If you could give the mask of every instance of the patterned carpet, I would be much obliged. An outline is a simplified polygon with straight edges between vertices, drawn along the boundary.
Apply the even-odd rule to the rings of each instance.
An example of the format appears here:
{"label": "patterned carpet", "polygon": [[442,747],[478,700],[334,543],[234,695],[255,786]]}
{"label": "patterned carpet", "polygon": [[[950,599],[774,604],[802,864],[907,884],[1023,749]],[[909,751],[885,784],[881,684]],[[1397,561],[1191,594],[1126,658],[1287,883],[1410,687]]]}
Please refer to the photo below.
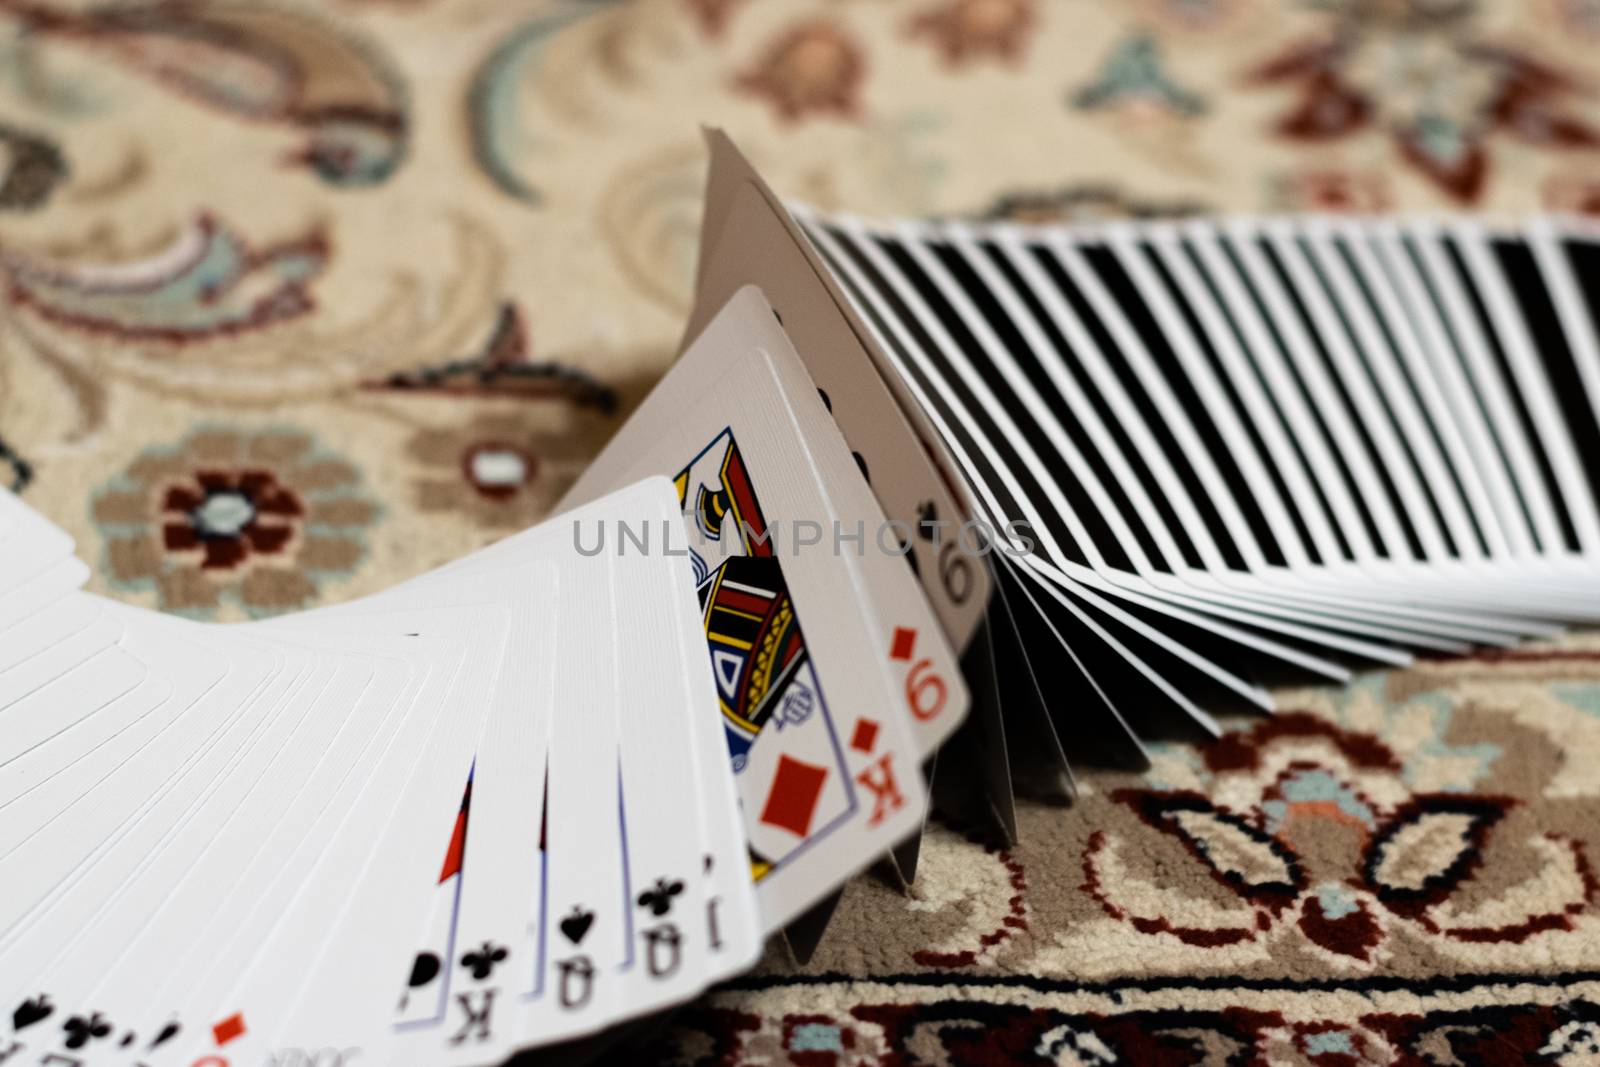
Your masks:
{"label": "patterned carpet", "polygon": [[[101,592],[201,618],[241,619],[371,592],[538,519],[670,359],[688,307],[704,161],[697,122],[726,126],[780,192],[866,214],[1075,215],[1321,209],[1600,210],[1600,1],[1425,0],[642,0],[628,4],[432,0],[134,3],[98,9],[64,0],[0,0],[0,477],[77,536]],[[947,824],[933,828],[912,896],[869,877],[854,883],[816,960],[801,972],[779,955],[614,1059],[737,1064],[1600,1063],[1600,639],[1574,637],[1558,645],[1371,676],[1348,690],[1286,693],[1277,718],[1244,722],[1208,748],[1167,746],[1146,776],[1092,774],[1076,808],[1025,807],[1022,845],[1009,851]],[[196,529],[191,503],[222,484],[254,501],[254,522]]]}

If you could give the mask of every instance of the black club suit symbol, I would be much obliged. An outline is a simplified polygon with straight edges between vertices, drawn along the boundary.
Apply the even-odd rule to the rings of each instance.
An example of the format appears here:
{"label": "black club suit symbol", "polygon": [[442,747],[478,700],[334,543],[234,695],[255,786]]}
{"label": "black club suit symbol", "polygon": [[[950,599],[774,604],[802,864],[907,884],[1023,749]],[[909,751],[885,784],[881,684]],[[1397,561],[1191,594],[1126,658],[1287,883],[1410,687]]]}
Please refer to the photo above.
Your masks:
{"label": "black club suit symbol", "polygon": [[492,974],[494,967],[508,957],[508,950],[485,940],[479,948],[465,954],[461,958],[461,965],[468,968],[474,979],[480,981],[488,978]]}
{"label": "black club suit symbol", "polygon": [[639,895],[637,902],[639,906],[646,908],[656,917],[666,916],[671,909],[674,897],[682,893],[684,886],[681,880],[668,881],[664,878],[658,878],[654,885]]}
{"label": "black club suit symbol", "polygon": [[68,1035],[64,1043],[67,1048],[76,1050],[83,1047],[91,1041],[104,1038],[111,1034],[112,1028],[99,1012],[89,1014],[87,1018],[77,1015],[70,1017],[63,1025],[63,1030]]}

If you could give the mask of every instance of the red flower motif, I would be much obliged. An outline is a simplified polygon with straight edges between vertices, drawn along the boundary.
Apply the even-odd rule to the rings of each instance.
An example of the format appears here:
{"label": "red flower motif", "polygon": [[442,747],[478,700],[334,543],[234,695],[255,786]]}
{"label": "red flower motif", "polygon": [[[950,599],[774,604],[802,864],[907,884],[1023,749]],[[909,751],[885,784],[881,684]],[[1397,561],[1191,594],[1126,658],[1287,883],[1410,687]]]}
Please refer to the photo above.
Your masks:
{"label": "red flower motif", "polygon": [[737,86],[769,100],[785,120],[798,120],[810,114],[832,114],[853,118],[858,108],[856,97],[866,72],[862,50],[832,22],[819,20],[795,25],[774,41],[751,70],[737,78]]}
{"label": "red flower motif", "polygon": [[281,553],[295,532],[295,521],[305,514],[301,502],[291,491],[279,484],[272,472],[262,469],[228,470],[198,470],[190,478],[166,488],[162,504],[162,542],[169,552],[200,551],[202,569],[230,569],[242,563],[252,552],[265,555]]}
{"label": "red flower motif", "polygon": [[91,513],[104,535],[108,577],[115,587],[131,590],[153,589],[163,610],[208,616],[228,603],[256,617],[303,606],[317,597],[322,579],[349,574],[365,556],[364,531],[379,518],[379,506],[361,490],[359,470],[296,429],[276,427],[253,430],[200,426],[176,443],[152,445],[95,495]]}
{"label": "red flower motif", "polygon": [[1562,98],[1577,91],[1578,81],[1518,50],[1475,40],[1470,34],[1471,8],[1464,6],[1433,11],[1420,4],[1400,4],[1396,10],[1373,13],[1360,3],[1347,4],[1333,32],[1312,42],[1298,44],[1253,69],[1248,78],[1255,85],[1293,85],[1298,91],[1294,101],[1272,124],[1279,137],[1322,144],[1371,131],[1387,134],[1403,159],[1448,194],[1466,203],[1478,199],[1487,183],[1491,162],[1487,143],[1498,132],[1537,147],[1555,149],[1588,148],[1600,143],[1600,132],[1562,109]]}

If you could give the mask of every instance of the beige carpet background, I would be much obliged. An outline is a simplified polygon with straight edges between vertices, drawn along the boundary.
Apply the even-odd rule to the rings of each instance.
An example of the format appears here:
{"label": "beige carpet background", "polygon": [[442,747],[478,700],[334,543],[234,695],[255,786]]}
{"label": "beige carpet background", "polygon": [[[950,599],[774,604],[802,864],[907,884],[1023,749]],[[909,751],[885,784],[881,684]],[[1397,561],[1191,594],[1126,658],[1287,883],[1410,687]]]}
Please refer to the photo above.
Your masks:
{"label": "beige carpet background", "polygon": [[[98,591],[199,618],[240,619],[367,593],[537,520],[668,362],[688,307],[704,161],[697,123],[724,125],[782,193],[866,214],[1081,215],[1304,210],[1600,210],[1600,3],[1595,0],[848,0],[659,0],[517,4],[494,0],[185,1],[100,8],[63,0],[0,0],[0,477],[77,537]],[[953,827],[936,827],[910,898],[867,878],[852,886],[830,939],[803,975],[780,959],[682,1015],[676,1028],[618,1060],[729,1063],[1600,1063],[1600,931],[1594,863],[1600,812],[1600,643],[1575,639],[1559,646],[1369,677],[1348,691],[1293,694],[1272,722],[1244,722],[1214,746],[1165,748],[1147,776],[1094,775],[1076,809],[1027,808],[1023,844],[1009,853]],[[249,508],[195,509],[219,487]]]}

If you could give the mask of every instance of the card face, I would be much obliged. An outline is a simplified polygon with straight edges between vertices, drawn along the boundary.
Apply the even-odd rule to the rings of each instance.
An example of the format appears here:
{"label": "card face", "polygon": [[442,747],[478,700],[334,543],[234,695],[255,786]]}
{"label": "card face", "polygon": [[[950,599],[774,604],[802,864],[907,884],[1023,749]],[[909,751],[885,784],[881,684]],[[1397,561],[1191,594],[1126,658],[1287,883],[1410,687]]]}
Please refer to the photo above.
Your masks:
{"label": "card face", "polygon": [[7,525],[0,539],[0,597],[15,591],[53,564],[67,560],[73,552],[73,541],[66,533],[29,509],[9,491],[0,488],[0,521]]}
{"label": "card face", "polygon": [[[767,542],[771,532],[734,432],[724,428],[675,477],[686,509],[691,509],[690,552],[699,585],[709,655],[727,744],[747,819],[751,871],[759,888],[770,879],[779,885],[801,856],[869,816],[859,773],[871,783],[873,763],[848,759],[847,752],[876,755],[880,725],[865,715],[848,722],[830,705],[781,563]],[[885,791],[879,805],[894,804],[895,753],[890,749],[877,758]]]}
{"label": "card face", "polygon": [[[252,902],[211,918],[221,933],[195,941],[196,949],[211,951],[185,973],[191,988],[179,1000],[207,1019],[243,1018],[247,1027],[230,1053],[244,1062],[301,1055],[321,1046],[368,1047],[395,1004],[396,985],[415,956],[415,932],[435,899],[440,856],[437,842],[447,841],[459,817],[459,802],[508,627],[503,613],[490,610],[451,613],[439,609],[414,615],[413,637],[363,639],[357,643],[408,666],[376,672],[375,684],[388,686],[388,694],[372,694],[365,720],[382,733],[343,774],[316,775],[313,790],[296,793],[295,821],[277,825],[270,855],[258,849],[251,862],[266,865],[256,879],[266,887]],[[302,640],[321,648],[346,644],[326,633],[307,630]],[[202,1033],[176,1050],[197,1056],[209,1053]]]}
{"label": "card face", "polygon": [[[417,946],[406,974],[395,1013],[395,1029],[400,1032],[443,1024],[449,1014],[458,940],[463,874],[463,862],[471,809],[472,781],[469,777],[463,792],[457,817],[442,853],[441,865],[427,910],[427,921],[416,940]],[[504,946],[490,946],[486,951],[474,955],[473,965],[476,970],[489,971],[504,958]]]}
{"label": "card face", "polygon": [[[589,1031],[610,1013],[620,993],[618,973],[630,949],[630,908],[623,847],[626,804],[619,755],[619,724],[615,675],[621,668],[623,650],[614,647],[614,621],[604,611],[568,612],[567,643],[582,651],[557,678],[556,704],[587,707],[587,716],[557,716],[552,723],[549,769],[549,792],[544,818],[544,847],[547,859],[546,941],[538,992],[544,1005],[538,1031],[557,1039]],[[614,576],[606,558],[584,560],[562,576],[563,604],[610,604]]]}
{"label": "card face", "polygon": [[[965,565],[953,533],[965,516],[949,487],[952,483],[931,458],[927,435],[917,434],[865,347],[870,342],[854,332],[816,265],[807,258],[804,237],[775,198],[754,178],[727,190],[716,238],[704,247],[695,309],[685,336],[692,338],[740,287],[756,284],[768,298],[887,517],[900,521],[906,531],[921,531],[928,522],[943,522],[950,532],[936,544],[909,537],[907,556],[953,647],[964,650],[978,626],[989,595],[988,573],[981,567]],[[715,151],[713,166],[736,168],[743,162],[724,159],[731,146]]]}
{"label": "card face", "polygon": [[[624,683],[620,707],[622,764],[627,791],[625,828],[630,869],[634,872],[634,948],[629,1001],[646,1007],[672,997],[671,990],[718,981],[755,963],[763,947],[737,792],[711,663],[705,655],[706,639],[694,575],[680,555],[627,555],[613,558],[618,580],[612,609],[617,625],[617,641],[634,669]],[[654,523],[676,529],[683,522],[678,487],[659,477],[660,493],[651,492],[650,507],[638,509]],[[692,795],[698,807],[697,835],[683,832],[682,801]]]}
{"label": "card face", "polygon": [[[0,506],[0,532],[47,584],[9,574],[12,635],[0,655],[0,861],[9,888],[0,907],[0,996],[12,1004],[0,1052],[65,1063],[98,1061],[104,1049],[151,1067],[203,1062],[316,1061],[330,1049],[380,1062],[447,1065],[497,1062],[524,1046],[578,1037],[681,1001],[752,963],[762,947],[757,903],[693,577],[683,556],[584,555],[566,523],[546,525],[370,600],[246,627],[217,628],[159,616],[62,589],[76,571],[50,559],[66,541],[34,515]],[[578,516],[683,533],[678,490],[659,476],[579,511]]]}
{"label": "card face", "polygon": [[0,633],[9,639],[12,635],[8,632],[22,621],[29,620],[40,611],[77,591],[89,577],[89,569],[77,558],[69,558],[52,565],[42,572],[23,581],[0,598]]}
{"label": "card face", "polygon": [[[294,616],[326,628],[377,627],[398,635],[412,629],[411,613],[491,605],[509,615],[508,649],[525,650],[502,658],[496,667],[489,710],[448,840],[439,843],[442,858],[425,916],[414,933],[417,948],[395,985],[400,991],[392,1029],[400,1047],[386,1053],[392,1059],[414,1054],[427,1063],[444,1064],[451,1055],[494,1055],[483,1049],[511,1048],[517,1027],[498,1018],[514,1011],[505,987],[509,975],[533,965],[520,937],[543,908],[535,860],[546,790],[542,775],[527,770],[547,766],[553,682],[559,657],[561,612],[550,557],[571,553],[570,540],[549,523],[364,600]],[[491,1025],[478,1025],[487,1012]]]}
{"label": "card face", "polygon": [[746,859],[745,833],[736,778],[727,771],[730,759],[720,715],[706,713],[720,704],[713,673],[701,656],[706,641],[695,583],[681,560],[672,560],[669,577],[678,587],[672,599],[683,618],[673,628],[676,661],[683,665],[683,700],[690,713],[684,719],[695,749],[695,771],[702,805],[701,912],[698,918],[684,917],[682,925],[705,942],[708,961],[706,979],[714,982],[754,964],[763,950],[761,921]]}
{"label": "card face", "polygon": [[771,534],[732,430],[722,430],[673,478],[695,521],[689,526],[691,559],[699,584],[708,647],[729,754],[746,808],[760,813],[748,829],[752,871],[758,883],[855,815],[856,804],[841,738],[843,728],[823,693],[781,566],[768,539]]}
{"label": "card face", "polygon": [[[864,526],[870,539],[883,521],[838,435],[804,437],[791,412],[791,397],[817,402],[809,387],[784,388],[773,368],[774,353],[804,375],[760,294],[745,289],[734,298],[575,486],[566,504],[579,503],[649,471],[672,476],[684,508],[684,526],[666,548],[682,552],[698,583],[714,682],[752,850],[749,859],[766,930],[777,929],[919,826],[927,799],[914,765],[922,756],[913,731],[915,686],[908,679],[941,634],[926,607],[913,625],[885,626],[858,576],[864,560],[831,551],[830,532]],[[965,712],[966,694],[958,678],[940,675],[951,722]],[[851,510],[844,513],[830,497],[852,473],[856,483]],[[902,561],[891,556],[883,569],[920,595]]]}

